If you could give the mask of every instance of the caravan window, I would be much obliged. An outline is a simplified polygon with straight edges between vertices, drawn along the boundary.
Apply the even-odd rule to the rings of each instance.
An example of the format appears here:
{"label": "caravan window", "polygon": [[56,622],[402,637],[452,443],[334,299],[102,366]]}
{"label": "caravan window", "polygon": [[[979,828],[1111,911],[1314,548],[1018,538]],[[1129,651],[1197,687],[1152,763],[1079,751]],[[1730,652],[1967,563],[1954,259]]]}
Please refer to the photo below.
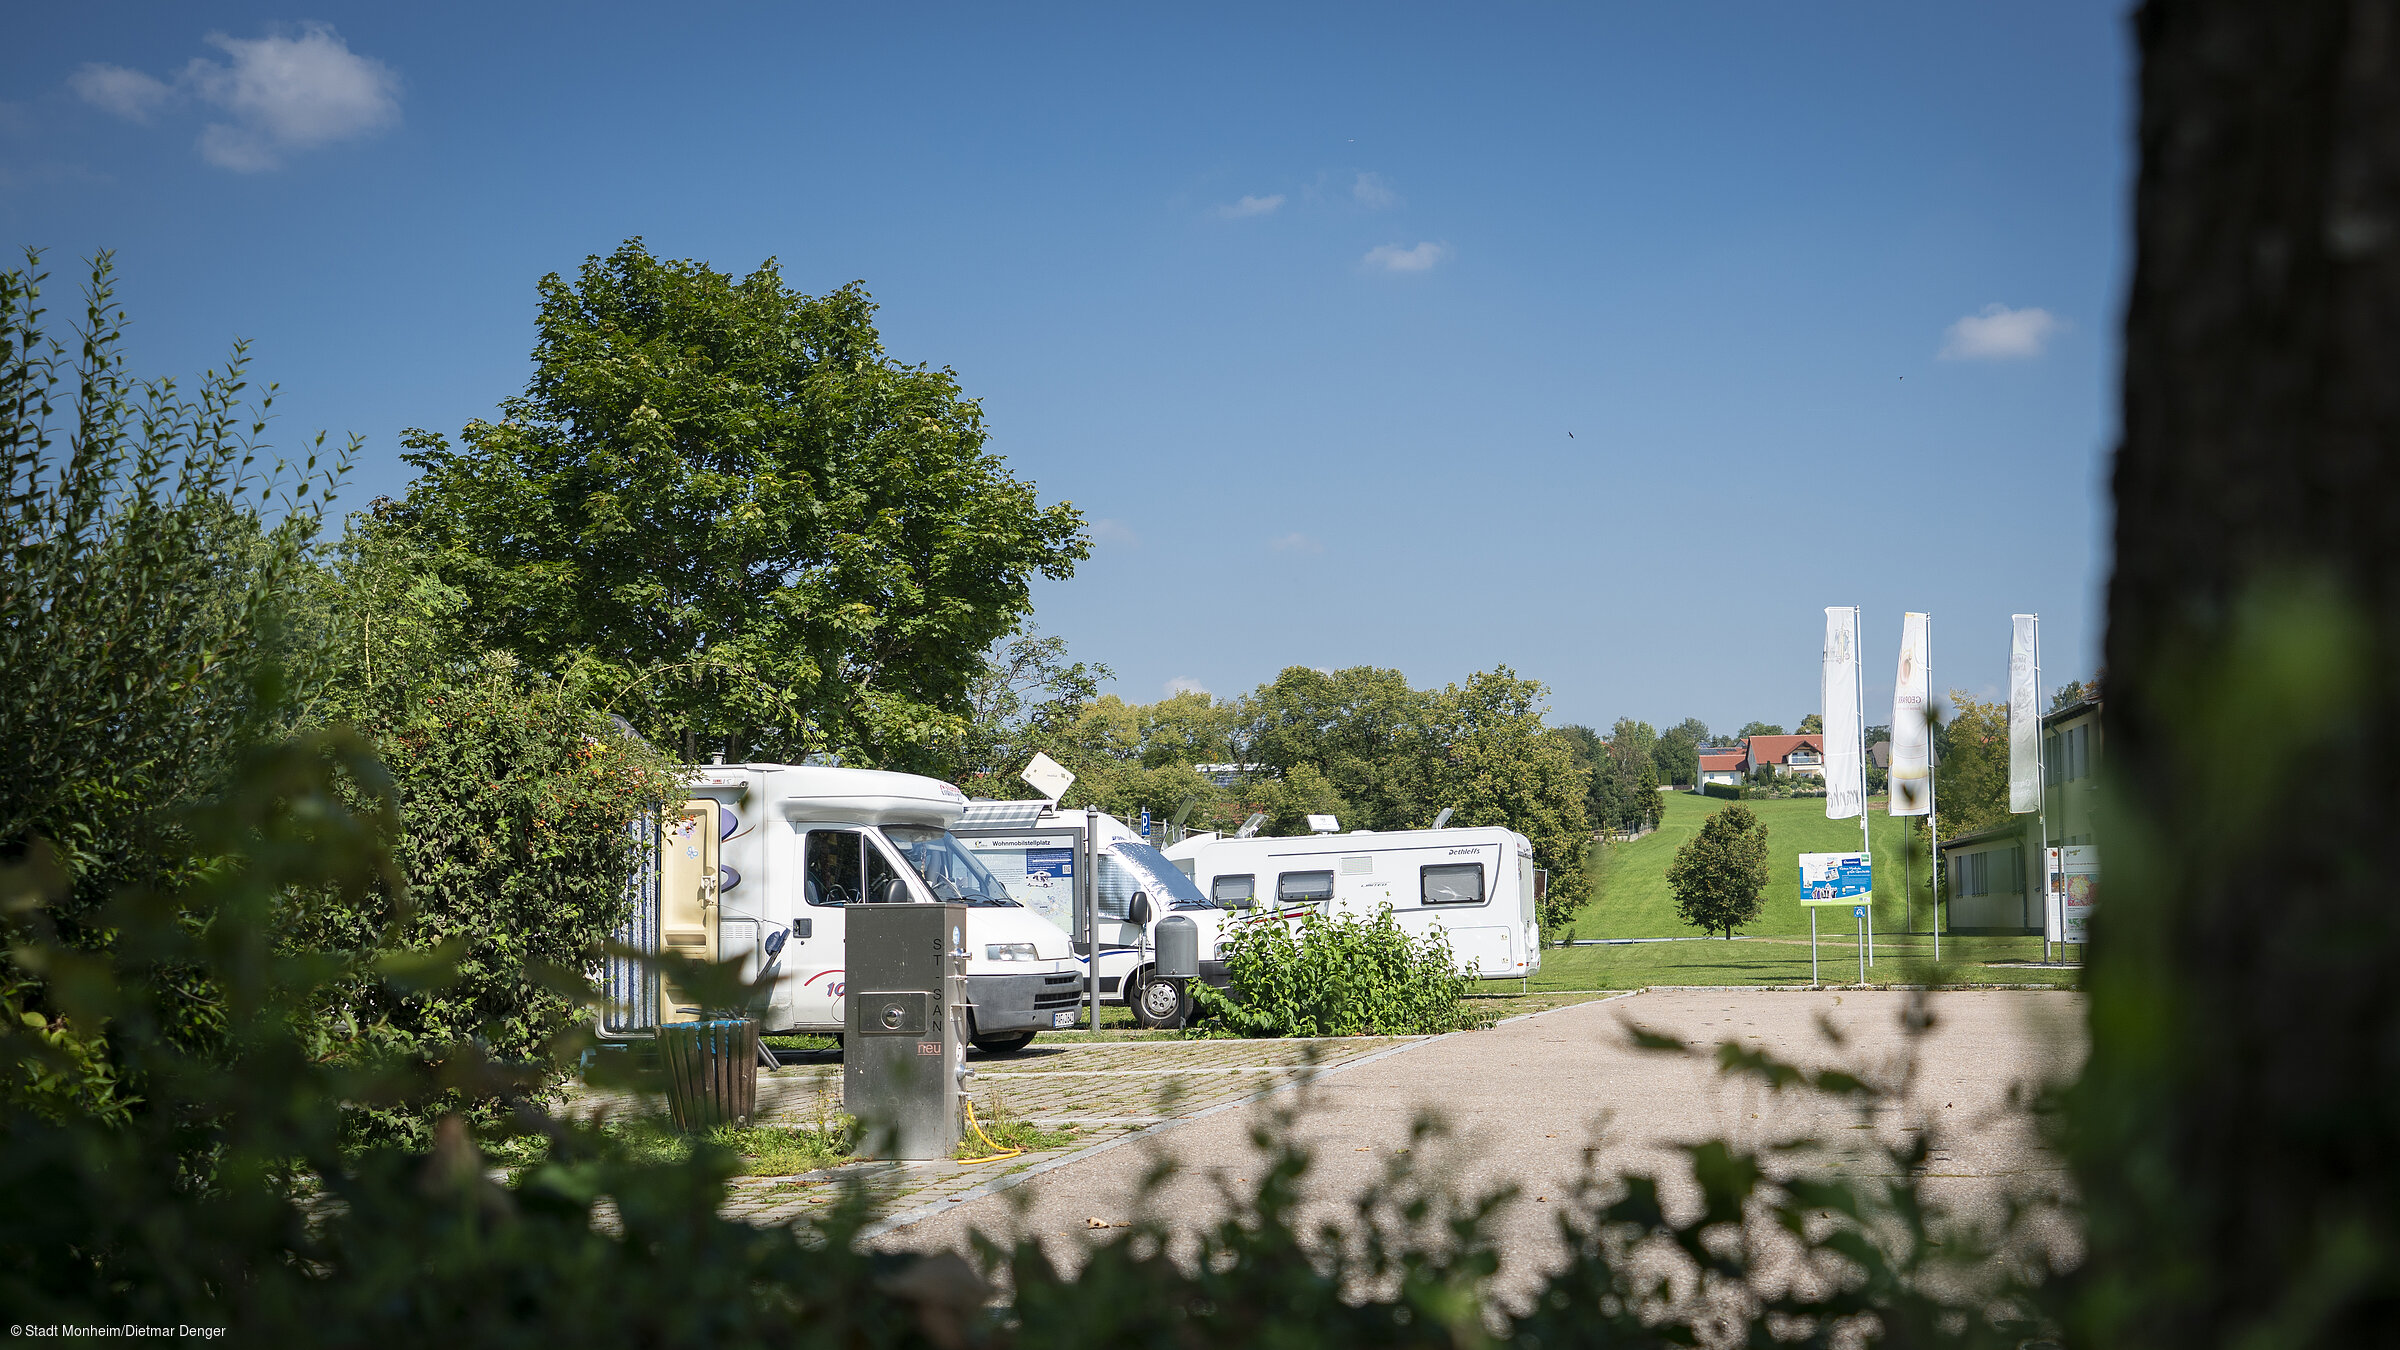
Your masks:
{"label": "caravan window", "polygon": [[948,831],[934,827],[893,825],[885,828],[885,834],[919,875],[938,902],[958,902],[987,907],[1014,907],[1018,904],[1003,884]]}
{"label": "caravan window", "polygon": [[1330,901],[1333,896],[1333,872],[1329,870],[1281,873],[1278,878],[1277,899],[1279,903],[1316,903]]}
{"label": "caravan window", "polygon": [[1124,921],[1129,915],[1131,894],[1148,889],[1142,875],[1110,852],[1103,852],[1097,860],[1096,887],[1099,910],[1105,919]]}
{"label": "caravan window", "polygon": [[859,903],[863,888],[863,837],[859,832],[846,830],[811,830],[805,837],[805,900],[809,905],[836,906]]}
{"label": "caravan window", "polygon": [[876,901],[908,901],[914,898],[889,858],[860,831],[824,829],[808,831],[805,842],[805,902],[821,906],[838,906]]}
{"label": "caravan window", "polygon": [[1255,896],[1255,879],[1253,874],[1218,876],[1212,882],[1210,894],[1213,901],[1221,907],[1240,901],[1254,900]]}
{"label": "caravan window", "polygon": [[1481,904],[1485,898],[1483,865],[1479,862],[1471,863],[1428,865],[1421,868],[1421,902],[1428,905]]}

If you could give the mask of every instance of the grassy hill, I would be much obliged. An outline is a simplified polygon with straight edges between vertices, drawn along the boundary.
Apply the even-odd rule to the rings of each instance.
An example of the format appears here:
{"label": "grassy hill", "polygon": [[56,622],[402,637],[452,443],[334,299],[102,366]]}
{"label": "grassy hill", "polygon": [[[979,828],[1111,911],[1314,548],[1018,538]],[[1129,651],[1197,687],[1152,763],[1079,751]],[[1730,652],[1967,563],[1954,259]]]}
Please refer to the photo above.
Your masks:
{"label": "grassy hill", "polygon": [[[1690,937],[1696,932],[1677,918],[1665,874],[1676,850],[1696,833],[1705,819],[1733,802],[1684,793],[1668,793],[1661,828],[1637,841],[1593,849],[1589,866],[1593,898],[1576,916],[1572,935],[1579,938]],[[1860,836],[1857,819],[1827,820],[1822,798],[1744,802],[1768,829],[1769,879],[1766,905],[1759,922],[1737,931],[1762,935],[1807,935],[1810,915],[1798,900],[1798,855],[1803,852],[1856,852]],[[1869,811],[1876,882],[1876,926],[1879,931],[1901,929],[1906,916],[1902,883],[1902,854],[1909,822]],[[1919,926],[1926,926],[1927,868],[1921,854],[1913,866]],[[1848,909],[1827,909],[1819,925],[1822,932],[1848,929],[1852,924]]]}
{"label": "grassy hill", "polygon": [[[1811,977],[1808,909],[1799,903],[1797,857],[1802,852],[1855,852],[1860,836],[1857,820],[1827,820],[1821,799],[1746,802],[1768,829],[1769,882],[1760,921],[1737,930],[1748,941],[1646,941],[1625,945],[1548,949],[1533,984],[1536,989],[1626,989],[1653,985],[1807,984]],[[2039,937],[1945,937],[1939,967],[1931,959],[1928,869],[1922,854],[1913,863],[1915,935],[1903,931],[1909,915],[1901,879],[1909,822],[1884,816],[1878,807],[1869,816],[1875,871],[1875,961],[1867,973],[1871,982],[2075,985],[2077,972],[2036,967],[2042,951]],[[1734,803],[1690,794],[1668,793],[1662,828],[1638,841],[1593,849],[1589,864],[1593,898],[1576,917],[1571,936],[1586,939],[1694,939],[1698,933],[1677,919],[1665,874],[1675,852],[1712,813]],[[1819,917],[1819,979],[1843,984],[1859,978],[1854,920],[1848,907],[1828,907]]]}

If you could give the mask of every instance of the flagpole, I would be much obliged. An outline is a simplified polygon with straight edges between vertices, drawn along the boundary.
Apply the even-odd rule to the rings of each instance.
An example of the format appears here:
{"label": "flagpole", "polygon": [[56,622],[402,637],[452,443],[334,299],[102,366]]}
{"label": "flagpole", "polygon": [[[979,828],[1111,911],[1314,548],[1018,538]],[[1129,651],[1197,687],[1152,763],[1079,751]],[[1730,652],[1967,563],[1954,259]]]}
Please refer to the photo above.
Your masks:
{"label": "flagpole", "polygon": [[[1868,822],[1866,756],[1866,741],[1863,720],[1863,668],[1860,678],[1854,679],[1854,714],[1858,752],[1858,784],[1860,796],[1860,815],[1863,852],[1872,874],[1872,856]],[[1853,651],[1857,651],[1857,636],[1863,627],[1863,613],[1862,608],[1853,606]],[[1870,884],[1870,904],[1872,899],[1872,884]]]}
{"label": "flagpole", "polygon": [[[2046,733],[2045,718],[2037,713],[2036,721],[2037,781],[2039,791],[2037,819],[2039,823],[2041,845],[2037,866],[2042,907],[2043,964],[2051,964],[2051,950],[2049,916],[2050,896],[2046,813],[2049,790],[2046,762]],[[2039,617],[2036,613],[2033,624],[2034,683],[2037,708],[2044,688],[2039,641]]]}
{"label": "flagpole", "polygon": [[[1858,752],[1857,782],[1859,790],[1862,854],[1867,864],[1870,879],[1867,901],[1871,913],[1874,896],[1872,856],[1866,778],[1866,748],[1863,718],[1863,669],[1860,678],[1854,679],[1854,722]],[[1853,606],[1853,650],[1857,648],[1857,636],[1863,628],[1863,609]]]}

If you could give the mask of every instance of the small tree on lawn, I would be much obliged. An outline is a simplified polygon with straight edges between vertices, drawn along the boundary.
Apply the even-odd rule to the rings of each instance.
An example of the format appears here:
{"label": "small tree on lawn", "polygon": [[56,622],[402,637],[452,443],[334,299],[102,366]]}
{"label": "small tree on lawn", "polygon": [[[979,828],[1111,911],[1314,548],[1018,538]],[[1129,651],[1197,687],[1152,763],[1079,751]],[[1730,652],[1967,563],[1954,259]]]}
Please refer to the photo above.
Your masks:
{"label": "small tree on lawn", "polygon": [[1708,932],[1721,930],[1729,941],[1734,928],[1756,920],[1763,906],[1762,891],[1767,879],[1766,847],[1768,830],[1748,808],[1733,804],[1710,816],[1695,836],[1679,848],[1666,874],[1681,919]]}

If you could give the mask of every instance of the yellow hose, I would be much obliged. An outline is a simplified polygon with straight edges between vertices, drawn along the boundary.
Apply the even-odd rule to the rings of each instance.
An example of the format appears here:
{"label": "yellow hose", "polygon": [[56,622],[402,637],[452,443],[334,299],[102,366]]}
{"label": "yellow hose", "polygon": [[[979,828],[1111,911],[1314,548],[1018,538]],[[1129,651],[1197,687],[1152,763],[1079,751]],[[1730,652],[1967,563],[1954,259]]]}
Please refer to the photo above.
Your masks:
{"label": "yellow hose", "polygon": [[[971,1098],[965,1100],[965,1112],[967,1123],[977,1137],[988,1147],[1000,1151],[1001,1147],[985,1133],[975,1115]],[[1021,1155],[1026,1151],[1020,1147],[996,1152],[985,1157],[962,1161],[964,1165],[975,1165]]]}

